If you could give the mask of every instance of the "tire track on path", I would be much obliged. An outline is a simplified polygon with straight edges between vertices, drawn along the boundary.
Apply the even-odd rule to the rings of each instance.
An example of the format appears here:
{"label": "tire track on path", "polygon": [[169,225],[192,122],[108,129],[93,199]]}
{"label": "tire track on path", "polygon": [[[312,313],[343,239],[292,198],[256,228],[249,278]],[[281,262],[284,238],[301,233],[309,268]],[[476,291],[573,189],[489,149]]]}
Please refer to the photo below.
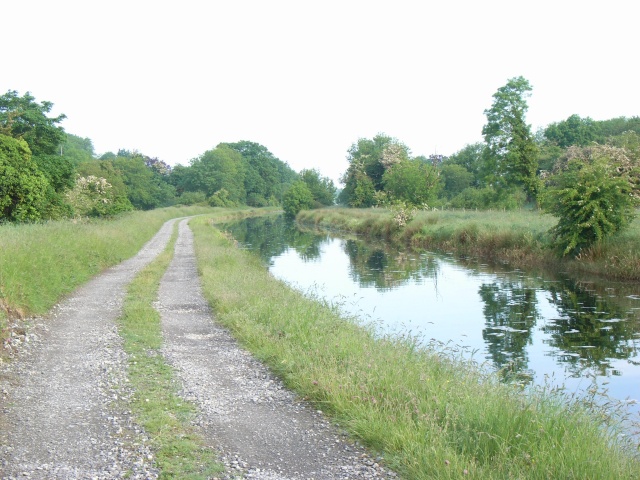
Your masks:
{"label": "tire track on path", "polygon": [[179,234],[173,259],[161,282],[157,307],[160,313],[165,341],[163,353],[181,381],[183,397],[197,405],[200,413],[197,422],[203,435],[209,444],[218,450],[227,468],[224,478],[246,478],[268,480],[286,480],[313,479],[317,480],[387,478],[396,476],[382,468],[360,447],[355,445],[323,416],[286,389],[268,369],[240,347],[227,331],[216,323],[201,291],[193,244],[193,235],[185,219],[179,223]]}
{"label": "tire track on path", "polygon": [[131,394],[126,377],[127,360],[115,323],[120,314],[127,284],[164,249],[172,233],[175,219],[165,223],[154,237],[133,257],[95,277],[54,308],[46,320],[36,319],[36,325],[29,334],[30,344],[22,350],[19,359],[3,366],[0,378],[0,478],[69,479],[156,478],[157,474],[152,466],[152,455],[143,432],[135,424],[126,408],[126,399]]}

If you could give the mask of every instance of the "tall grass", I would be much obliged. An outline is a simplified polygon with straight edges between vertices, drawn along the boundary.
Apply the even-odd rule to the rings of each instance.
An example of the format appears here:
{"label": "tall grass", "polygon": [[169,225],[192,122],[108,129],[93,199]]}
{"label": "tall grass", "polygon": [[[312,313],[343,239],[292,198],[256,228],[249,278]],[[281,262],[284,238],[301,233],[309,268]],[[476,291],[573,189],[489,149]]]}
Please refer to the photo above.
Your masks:
{"label": "tall grass", "polygon": [[629,229],[582,252],[579,258],[560,258],[557,251],[552,247],[552,240],[548,232],[557,223],[554,217],[530,210],[510,211],[419,211],[406,226],[398,226],[391,211],[383,209],[356,209],[334,208],[301,212],[297,218],[301,223],[380,239],[413,248],[442,251],[479,258],[489,262],[506,262],[515,267],[558,269],[577,275],[587,274],[632,281],[640,280],[640,220],[636,219]]}
{"label": "tall grass", "polygon": [[258,259],[238,249],[203,218],[190,221],[195,235],[197,255],[205,293],[219,321],[226,325],[243,344],[281,376],[289,386],[327,412],[366,444],[382,453],[387,463],[405,478],[418,479],[453,478],[518,478],[537,479],[560,478],[637,478],[640,465],[620,444],[612,429],[603,429],[588,408],[545,393],[526,395],[515,387],[503,384],[471,364],[455,360],[435,350],[419,348],[415,338],[376,338],[372,332],[340,317],[333,308],[295,292],[269,275]]}

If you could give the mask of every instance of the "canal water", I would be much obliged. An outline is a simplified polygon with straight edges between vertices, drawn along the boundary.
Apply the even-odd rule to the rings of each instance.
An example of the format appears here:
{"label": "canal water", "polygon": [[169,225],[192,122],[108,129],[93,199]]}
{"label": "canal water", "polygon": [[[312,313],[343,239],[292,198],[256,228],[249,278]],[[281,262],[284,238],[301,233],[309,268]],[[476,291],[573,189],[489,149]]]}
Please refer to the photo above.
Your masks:
{"label": "canal water", "polygon": [[639,412],[640,388],[640,285],[570,279],[562,275],[551,277],[465,260],[456,260],[449,254],[400,252],[354,239],[348,239],[301,230],[281,217],[261,217],[219,226],[234,236],[241,246],[260,256],[274,276],[310,295],[320,297],[339,307],[347,315],[357,317],[360,322],[372,324],[380,334],[410,334],[451,354],[469,358],[498,371],[508,379],[528,385],[544,385],[563,388],[566,394],[584,395],[595,386],[612,398],[626,403],[633,414]]}

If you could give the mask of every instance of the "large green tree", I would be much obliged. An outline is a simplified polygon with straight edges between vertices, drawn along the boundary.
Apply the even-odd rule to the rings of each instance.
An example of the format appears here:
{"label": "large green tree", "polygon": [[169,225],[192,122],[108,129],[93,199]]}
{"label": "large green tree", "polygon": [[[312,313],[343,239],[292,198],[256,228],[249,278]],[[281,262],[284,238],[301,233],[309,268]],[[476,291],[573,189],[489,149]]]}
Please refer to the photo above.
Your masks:
{"label": "large green tree", "polygon": [[40,219],[46,202],[47,189],[50,188],[48,181],[31,158],[31,153],[26,141],[6,135],[0,133],[0,221],[31,221]]}
{"label": "large green tree", "polygon": [[339,198],[340,202],[353,207],[368,207],[375,204],[375,193],[383,191],[384,187],[383,177],[386,170],[396,164],[409,159],[409,151],[408,147],[396,139],[383,134],[379,134],[371,139],[361,138],[349,148],[347,158],[349,165],[347,170],[341,179],[345,186]]}
{"label": "large green tree", "polygon": [[532,89],[528,81],[524,77],[520,76],[511,79],[493,95],[492,107],[484,111],[487,121],[482,131],[486,145],[483,164],[484,176],[488,183],[500,189],[516,186],[522,187],[530,198],[535,198],[539,189],[539,183],[537,179],[538,160],[537,155],[538,150],[529,125],[524,121],[528,109],[527,100]]}
{"label": "large green tree", "polygon": [[175,195],[175,190],[173,186],[168,183],[166,178],[153,167],[147,165],[147,158],[142,155],[134,155],[130,158],[124,157],[118,157],[112,161],[115,168],[121,171],[123,176],[124,182],[127,188],[127,196],[133,206],[137,209],[147,210],[169,205],[173,203]]}
{"label": "large green tree", "polygon": [[203,191],[208,198],[220,190],[225,190],[225,194],[229,201],[238,204],[245,203],[246,193],[244,186],[245,170],[245,164],[241,154],[228,145],[220,144],[214,149],[206,152],[198,158],[192,160],[188,173],[184,179],[184,183],[187,191]]}
{"label": "large green tree", "polygon": [[246,201],[249,206],[264,206],[270,204],[280,203],[283,197],[283,193],[289,185],[297,180],[297,175],[288,165],[277,158],[264,146],[254,142],[246,141],[219,144],[229,147],[241,154],[244,164],[244,188],[246,192]]}
{"label": "large green tree", "polygon": [[68,157],[63,155],[63,145],[67,136],[62,127],[58,125],[65,118],[65,114],[50,118],[49,114],[53,106],[51,102],[45,101],[38,103],[32,95],[28,92],[21,96],[15,91],[10,90],[0,97],[0,132],[15,138],[22,139],[28,144],[32,160],[47,180],[46,199],[41,205],[40,216],[47,218],[56,218],[68,215],[70,212],[64,201],[64,192],[73,186],[75,178],[74,166]]}
{"label": "large green tree", "polygon": [[95,150],[91,139],[79,137],[79,136],[67,133],[65,137],[65,140],[61,147],[62,155],[68,159],[73,165],[77,165],[83,162],[95,160]]}
{"label": "large green tree", "polygon": [[441,187],[441,180],[437,168],[430,164],[417,160],[404,160],[388,168],[383,176],[383,180],[386,192],[392,201],[397,200],[402,201],[415,206],[431,205],[436,200]]}
{"label": "large green tree", "polygon": [[305,169],[300,172],[300,178],[307,186],[312,194],[314,201],[321,205],[326,206],[333,205],[335,200],[336,188],[332,180],[326,177],[322,177],[318,171],[314,169]]}
{"label": "large green tree", "polygon": [[285,193],[283,199],[283,208],[286,216],[290,218],[294,217],[302,210],[308,209],[312,208],[314,199],[312,193],[304,181],[298,180],[297,182],[293,183],[289,189]]}
{"label": "large green tree", "polygon": [[18,138],[23,138],[27,143],[34,157],[42,154],[49,155],[59,153],[59,148],[66,138],[63,128],[57,125],[67,117],[63,114],[56,117],[48,117],[54,103],[46,101],[38,103],[32,95],[28,92],[21,96],[15,91],[10,90],[0,97],[0,132]]}

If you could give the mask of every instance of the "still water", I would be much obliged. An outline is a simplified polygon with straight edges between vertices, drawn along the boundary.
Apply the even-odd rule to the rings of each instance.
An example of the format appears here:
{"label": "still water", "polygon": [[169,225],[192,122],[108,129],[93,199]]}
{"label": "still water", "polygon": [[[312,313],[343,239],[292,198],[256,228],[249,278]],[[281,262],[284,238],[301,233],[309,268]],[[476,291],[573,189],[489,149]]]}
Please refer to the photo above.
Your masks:
{"label": "still water", "polygon": [[506,374],[511,379],[527,384],[542,384],[564,387],[567,393],[582,394],[596,383],[614,399],[628,401],[631,410],[637,413],[640,396],[640,285],[575,281],[560,276],[553,278],[467,261],[461,261],[442,254],[392,251],[357,240],[301,231],[281,217],[250,218],[220,227],[232,234],[243,247],[261,256],[274,276],[307,293],[321,297],[339,306],[345,314],[356,316],[363,322],[372,322],[380,334],[413,334],[426,343],[435,342],[446,345],[447,351],[468,357]]}

